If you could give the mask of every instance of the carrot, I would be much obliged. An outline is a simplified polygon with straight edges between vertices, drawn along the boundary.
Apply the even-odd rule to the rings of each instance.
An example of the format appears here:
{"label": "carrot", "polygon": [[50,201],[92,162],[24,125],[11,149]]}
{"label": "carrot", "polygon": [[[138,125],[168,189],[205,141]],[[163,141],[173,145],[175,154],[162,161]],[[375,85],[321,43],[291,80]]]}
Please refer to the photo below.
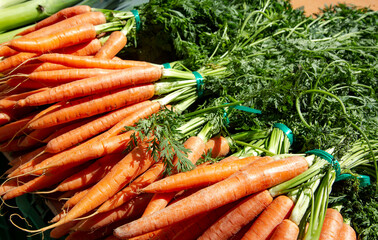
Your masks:
{"label": "carrot", "polygon": [[82,56],[77,56],[66,54],[49,53],[51,54],[44,54],[38,57],[38,60],[45,62],[48,62],[57,64],[61,64],[69,67],[82,68],[92,68],[115,69],[121,69],[133,67],[140,67],[152,65],[150,63],[142,61],[124,60],[119,60],[95,58],[88,57]]}
{"label": "carrot", "polygon": [[112,169],[115,164],[123,158],[125,154],[120,153],[118,154],[110,154],[103,157],[99,159],[92,164],[86,168],[74,174],[67,178],[51,191],[46,192],[51,193],[57,191],[66,191],[78,189],[92,184],[101,179]]}
{"label": "carrot", "polygon": [[101,205],[96,211],[96,213],[100,213],[110,211],[110,210],[120,206],[134,197],[140,194],[140,189],[161,177],[164,170],[164,164],[165,163],[161,162],[156,163],[144,173],[132,182],[126,187],[113,196]]}
{"label": "carrot", "polygon": [[53,83],[57,84],[57,83],[61,84],[70,82],[86,78],[102,75],[110,74],[116,70],[105,69],[101,69],[95,68],[89,69],[79,68],[81,69],[74,68],[70,68],[72,69],[64,69],[48,71],[44,71],[34,72],[30,74],[27,76],[30,80],[39,82],[48,83]]}
{"label": "carrot", "polygon": [[135,67],[117,71],[107,74],[79,80],[61,85],[43,92],[32,95],[18,101],[18,106],[36,106],[60,101],[98,93],[122,87],[153,82],[161,78],[161,68],[153,66],[147,66],[143,67]]}
{"label": "carrot", "polygon": [[[191,218],[189,223],[184,225],[181,224],[181,229],[176,230],[175,234],[169,239],[176,240],[194,240],[199,238],[203,232],[207,229],[218,219],[238,203],[239,202],[233,202],[221,207],[205,213],[198,216],[199,217],[195,216]],[[159,233],[158,236],[162,234]],[[188,220],[184,221],[185,222]]]}
{"label": "carrot", "polygon": [[95,38],[97,34],[94,24],[81,24],[83,25],[74,26],[70,28],[54,33],[45,36],[33,38],[19,38],[11,40],[10,47],[18,51],[24,52],[41,53],[45,53],[57,49],[71,46],[85,42],[91,40]]}
{"label": "carrot", "polygon": [[21,142],[23,140],[24,136],[19,136],[21,137],[15,138],[13,140],[0,144],[0,151],[3,152],[15,152],[22,151],[30,149],[31,148],[27,148],[19,146],[19,142]]}
{"label": "carrot", "polygon": [[27,63],[23,65],[19,66],[18,66],[10,72],[8,72],[6,71],[7,74],[13,74],[15,75],[20,73],[23,74],[29,74],[33,72],[42,71],[46,71],[62,69],[69,69],[69,67],[63,65],[50,63],[46,62],[37,62],[35,63]]}
{"label": "carrot", "polygon": [[53,52],[61,54],[70,54],[78,56],[89,56],[93,55],[97,53],[101,47],[101,41],[96,38],[86,42],[64,48],[57,49],[54,51]]}
{"label": "carrot", "polygon": [[36,89],[38,90],[33,90],[7,96],[1,99],[0,102],[0,109],[7,109],[15,107],[15,105],[17,102],[17,101],[35,93],[40,92],[46,90],[44,89]]}
{"label": "carrot", "polygon": [[[10,162],[13,167],[17,168],[23,164],[24,164],[29,161],[33,159],[38,155],[44,150],[44,147],[40,147],[40,148],[35,149],[19,156],[15,158],[14,158],[12,162]],[[8,174],[12,172],[12,171],[7,170],[7,172]]]}
{"label": "carrot", "polygon": [[284,219],[277,227],[274,232],[270,239],[271,240],[296,240],[298,236],[299,232],[299,227],[295,223],[288,219]]}
{"label": "carrot", "polygon": [[[123,119],[135,112],[141,110],[150,106],[151,102],[147,100],[133,105],[124,107],[118,110],[113,111],[103,116],[95,118],[94,120],[82,125],[55,138],[50,140],[47,144],[45,151],[54,153],[59,152],[81,142],[106,130],[113,126]],[[143,115],[143,112],[140,112],[139,115]],[[133,125],[130,123],[124,126]]]}
{"label": "carrot", "polygon": [[[64,209],[68,209],[71,208],[79,202],[88,192],[90,188],[83,190],[78,192],[68,200],[66,202],[63,206],[62,208]],[[52,222],[55,222],[53,219]]]}
{"label": "carrot", "polygon": [[36,38],[46,36],[75,26],[79,26],[85,24],[89,24],[98,25],[106,23],[106,19],[103,13],[99,12],[87,12],[89,13],[85,13],[75,16],[71,17],[51,25],[35,31],[25,35],[17,39]]}
{"label": "carrot", "polygon": [[149,203],[145,209],[143,215],[141,216],[146,216],[159,211],[160,210],[165,208],[174,197],[177,193],[175,192],[166,192],[168,193],[164,193],[154,194],[154,195]]}
{"label": "carrot", "polygon": [[142,190],[145,192],[152,192],[150,193],[165,192],[178,191],[186,189],[193,187],[206,186],[210,185],[225,179],[242,168],[250,164],[254,164],[254,166],[260,166],[274,160],[270,157],[265,157],[263,158],[254,156],[252,157],[238,159],[233,161],[221,162],[215,164],[209,165],[199,168],[169,176],[162,179],[149,185]]}
{"label": "carrot", "polygon": [[154,88],[152,84],[150,85],[143,85],[127,88],[123,88],[101,93],[96,95],[93,95],[76,100],[73,100],[64,104],[60,108],[33,121],[28,126],[29,128],[36,129],[44,128],[75,120],[92,116],[117,109],[129,105],[150,99],[154,94]]}
{"label": "carrot", "polygon": [[2,45],[4,46],[0,46],[0,57],[7,57],[12,56],[18,53],[19,53],[19,52],[9,47],[10,46]]}
{"label": "carrot", "polygon": [[291,199],[286,196],[282,195],[275,198],[271,204],[266,208],[254,222],[249,230],[245,234],[242,239],[251,239],[255,240],[262,239],[268,239],[272,234],[274,230],[290,213],[294,205],[294,203]]}
{"label": "carrot", "polygon": [[[14,77],[7,80],[6,83],[8,86],[16,88],[23,88],[27,89],[34,90],[51,87],[55,87],[56,85],[57,84],[49,83],[43,83],[41,82],[33,81],[24,77]],[[17,105],[14,107],[18,107]]]}
{"label": "carrot", "polygon": [[35,178],[32,180],[6,193],[3,197],[4,200],[6,200],[14,198],[23,195],[23,194],[39,190],[44,188],[49,187],[60,181],[68,176],[69,176],[74,172],[78,170],[78,168],[74,169],[73,170],[70,166],[65,168],[60,168],[50,172],[50,173],[45,174]]}
{"label": "carrot", "polygon": [[347,223],[343,223],[343,225],[340,231],[337,239],[340,240],[357,240],[356,233],[352,227],[348,224]]}
{"label": "carrot", "polygon": [[2,142],[11,139],[12,137],[16,137],[21,135],[23,133],[19,131],[21,129],[32,119],[34,115],[29,115],[22,119],[15,121],[9,123],[5,125],[0,127],[0,142]]}
{"label": "carrot", "polygon": [[55,223],[51,225],[36,231],[38,232],[50,229],[80,217],[89,212],[100,205],[121,189],[134,178],[146,170],[154,161],[152,156],[151,156],[146,144],[142,143],[137,146],[120,161],[115,165],[109,173],[87,192],[87,194],[69,211],[66,216]]}
{"label": "carrot", "polygon": [[124,33],[120,31],[116,31],[112,32],[107,40],[100,50],[97,53],[94,57],[96,58],[111,59],[116,55],[117,55],[119,51],[123,49],[127,42],[127,39]]}
{"label": "carrot", "polygon": [[36,24],[24,30],[16,35],[17,36],[22,36],[35,31],[42,28],[46,27],[68,18],[91,11],[91,6],[81,5],[71,7],[65,8],[44,19],[40,21]]}
{"label": "carrot", "polygon": [[34,58],[39,55],[37,53],[23,52],[23,51],[21,52],[16,54],[4,59],[5,60],[0,61],[0,73],[2,73],[7,70],[14,68],[23,63],[27,60]]}
{"label": "carrot", "polygon": [[329,208],[326,211],[326,213],[322,227],[322,228],[319,239],[322,240],[326,240],[337,239],[341,229],[342,229],[343,223],[343,219],[342,215],[335,209]]}
{"label": "carrot", "polygon": [[14,178],[7,181],[4,181],[0,186],[0,195],[4,195],[5,194],[11,190],[19,186],[24,184],[24,183],[29,181],[33,179],[35,177],[31,176],[25,176],[18,178]]}
{"label": "carrot", "polygon": [[60,126],[54,126],[41,129],[34,130],[26,135],[19,143],[19,146],[22,147],[35,147],[39,146],[44,145],[43,140],[45,138],[52,134],[56,131],[58,127],[64,127],[59,125]]}
{"label": "carrot", "polygon": [[211,150],[211,156],[212,158],[223,157],[227,155],[229,153],[230,149],[229,143],[228,143],[227,139],[221,136],[216,136],[218,137],[211,138],[206,144],[205,152],[207,153],[207,152]]}
{"label": "carrot", "polygon": [[57,154],[45,160],[39,164],[35,166],[33,171],[37,174],[41,172],[36,170],[39,170],[50,168],[58,168],[67,165],[78,165],[88,161],[94,159],[104,156],[111,153],[115,153],[123,151],[129,143],[130,137],[133,133],[133,131],[130,131],[123,134],[99,141],[94,142],[91,144],[80,145],[76,148],[73,148],[63,152]]}
{"label": "carrot", "polygon": [[50,237],[58,239],[66,235],[70,232],[71,228],[75,226],[76,225],[78,221],[70,221],[72,222],[68,222],[59,226],[58,226],[50,231]]}
{"label": "carrot", "polygon": [[111,223],[124,219],[128,218],[128,219],[140,217],[142,214],[144,209],[148,203],[152,196],[152,194],[142,194],[131,199],[124,204],[110,211],[102,213],[87,219],[81,221],[73,230],[80,231],[92,231],[105,226]]}
{"label": "carrot", "polygon": [[296,156],[271,162],[259,167],[246,168],[242,171],[238,172],[226,179],[201,190],[192,195],[161,210],[115,229],[114,233],[116,237],[123,238],[136,236],[168,226],[176,222],[181,221],[195,215],[217,208],[226,204],[237,200],[243,197],[263,190],[288,180],[307,170],[308,164],[304,157]]}
{"label": "carrot", "polygon": [[270,194],[267,190],[263,191],[247,197],[238,204],[231,209],[221,217],[204,232],[198,239],[204,240],[205,239],[228,239],[238,232],[241,229],[251,221],[257,217],[273,200],[272,196]]}

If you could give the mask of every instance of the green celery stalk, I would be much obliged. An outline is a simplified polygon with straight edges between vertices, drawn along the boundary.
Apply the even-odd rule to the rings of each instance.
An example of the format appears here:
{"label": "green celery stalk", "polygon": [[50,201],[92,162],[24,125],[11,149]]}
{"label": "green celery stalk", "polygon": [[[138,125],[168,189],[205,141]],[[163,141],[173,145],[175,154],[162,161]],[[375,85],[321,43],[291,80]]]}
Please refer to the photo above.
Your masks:
{"label": "green celery stalk", "polygon": [[18,28],[25,25],[34,23],[55,13],[62,9],[72,6],[79,2],[79,0],[32,0],[30,1],[24,2],[4,9],[0,9],[0,32],[4,32],[13,29]]}

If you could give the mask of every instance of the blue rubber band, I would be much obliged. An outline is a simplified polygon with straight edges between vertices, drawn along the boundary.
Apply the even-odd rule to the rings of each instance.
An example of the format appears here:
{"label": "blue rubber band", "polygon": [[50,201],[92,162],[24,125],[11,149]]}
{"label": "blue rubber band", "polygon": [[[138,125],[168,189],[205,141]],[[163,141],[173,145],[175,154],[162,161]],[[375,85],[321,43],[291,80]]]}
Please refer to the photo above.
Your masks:
{"label": "blue rubber band", "polygon": [[247,112],[252,113],[259,114],[263,113],[259,110],[255,109],[245,106],[239,105],[235,105],[237,106],[231,106],[232,108]]}
{"label": "blue rubber band", "polygon": [[195,77],[197,84],[197,91],[198,97],[204,96],[203,95],[204,91],[203,87],[204,83],[204,79],[201,74],[195,71],[192,72]]}
{"label": "blue rubber band", "polygon": [[171,67],[170,63],[166,63],[162,64],[165,69],[171,69]]}
{"label": "blue rubber band", "polygon": [[284,124],[280,123],[276,123],[272,126],[278,128],[283,131],[288,138],[290,142],[290,145],[292,145],[294,141],[294,135],[290,128],[288,127]]}
{"label": "blue rubber band", "polygon": [[135,18],[136,24],[136,31],[139,31],[141,28],[141,21],[140,16],[138,10],[134,9],[130,11],[132,12],[130,13],[134,13],[133,14]]}
{"label": "blue rubber band", "polygon": [[[365,175],[360,175],[356,178],[360,181],[360,187],[364,187],[370,185],[371,185],[370,178],[369,176]],[[344,180],[348,179],[352,179],[356,177],[350,174],[341,174],[336,178],[335,182]]]}
{"label": "blue rubber band", "polygon": [[341,170],[339,162],[330,154],[328,152],[318,149],[312,149],[314,150],[307,151],[306,154],[312,154],[317,156],[329,162],[332,166],[336,172],[336,179],[340,176]]}

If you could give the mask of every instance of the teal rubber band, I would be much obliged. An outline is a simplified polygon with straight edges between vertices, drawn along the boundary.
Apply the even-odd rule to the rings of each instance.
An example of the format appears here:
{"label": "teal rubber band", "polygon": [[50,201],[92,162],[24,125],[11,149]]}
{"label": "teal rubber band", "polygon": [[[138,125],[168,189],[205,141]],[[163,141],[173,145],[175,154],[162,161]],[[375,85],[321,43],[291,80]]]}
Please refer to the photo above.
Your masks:
{"label": "teal rubber band", "polygon": [[195,71],[192,72],[195,77],[197,84],[197,93],[200,98],[203,95],[204,91],[203,87],[204,83],[204,79],[201,74]]}
{"label": "teal rubber band", "polygon": [[162,64],[165,69],[171,69],[171,67],[170,63],[166,63]]}
{"label": "teal rubber band", "polygon": [[245,106],[239,105],[235,105],[237,106],[232,106],[232,108],[247,112],[252,113],[260,114],[263,113],[259,110],[255,109]]}
{"label": "teal rubber band", "polygon": [[141,28],[141,21],[140,16],[138,10],[134,9],[130,11],[132,12],[130,13],[134,13],[133,14],[135,18],[136,24],[136,31],[139,31]]}
{"label": "teal rubber band", "polygon": [[278,128],[283,131],[288,138],[290,142],[290,145],[292,145],[294,141],[294,135],[291,129],[284,124],[280,123],[275,123],[273,126],[273,127]]}
{"label": "teal rubber band", "polygon": [[229,118],[228,117],[227,111],[224,109],[224,113],[223,116],[225,123],[226,126],[228,126],[230,122]]}
{"label": "teal rubber band", "polygon": [[[360,187],[364,187],[370,185],[371,185],[370,178],[369,176],[365,175],[360,175],[356,178],[358,179],[359,179],[360,183]],[[353,175],[349,174],[342,174],[338,176],[335,180],[336,182],[339,181],[345,180],[347,179],[351,179],[355,178]]]}
{"label": "teal rubber band", "polygon": [[336,172],[336,178],[340,176],[341,170],[339,162],[330,154],[328,152],[318,149],[312,149],[314,150],[307,151],[306,154],[312,154],[317,156],[329,162],[332,166]]}

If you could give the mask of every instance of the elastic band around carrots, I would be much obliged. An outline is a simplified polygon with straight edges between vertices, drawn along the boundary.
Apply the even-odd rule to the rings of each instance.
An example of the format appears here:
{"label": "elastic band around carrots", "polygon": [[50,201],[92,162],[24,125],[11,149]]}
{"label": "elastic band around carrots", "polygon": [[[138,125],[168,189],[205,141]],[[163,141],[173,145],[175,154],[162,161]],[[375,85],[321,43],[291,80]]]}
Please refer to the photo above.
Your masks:
{"label": "elastic band around carrots", "polygon": [[278,128],[283,131],[288,138],[290,142],[290,145],[292,145],[294,141],[294,135],[291,129],[284,124],[280,123],[275,123],[273,126],[273,127]]}
{"label": "elastic band around carrots", "polygon": [[130,13],[134,13],[133,14],[135,18],[136,24],[136,31],[139,31],[141,28],[141,21],[140,16],[138,10],[134,9],[130,11],[132,12]]}
{"label": "elastic band around carrots", "polygon": [[201,74],[195,71],[192,72],[195,77],[197,84],[197,91],[198,97],[201,97],[203,95],[204,91],[203,87],[204,83],[204,79]]}
{"label": "elastic band around carrots", "polygon": [[165,63],[161,65],[166,69],[171,69],[172,68],[170,64],[171,63]]}
{"label": "elastic band around carrots", "polygon": [[329,162],[332,166],[336,172],[336,179],[341,175],[340,173],[341,171],[339,162],[333,157],[334,156],[325,151],[318,149],[314,149],[306,152],[304,153],[308,154],[312,154],[317,156]]}

